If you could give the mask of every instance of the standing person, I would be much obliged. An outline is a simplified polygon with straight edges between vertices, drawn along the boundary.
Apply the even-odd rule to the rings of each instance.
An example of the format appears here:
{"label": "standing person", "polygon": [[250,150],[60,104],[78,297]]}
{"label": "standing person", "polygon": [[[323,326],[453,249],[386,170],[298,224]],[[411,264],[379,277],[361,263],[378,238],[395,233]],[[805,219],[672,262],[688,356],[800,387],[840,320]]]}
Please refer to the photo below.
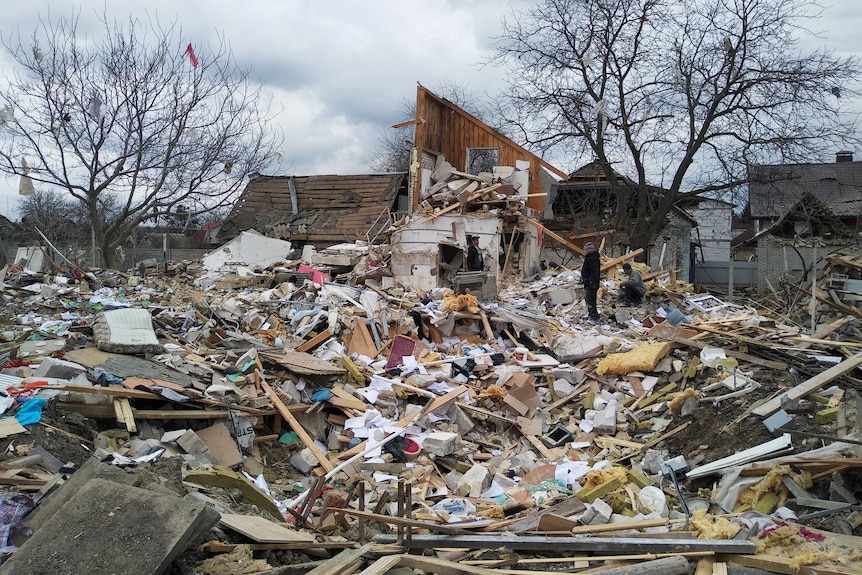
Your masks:
{"label": "standing person", "polygon": [[483,257],[478,245],[479,241],[479,236],[472,236],[470,240],[470,244],[468,248],[467,263],[467,267],[468,271],[483,271],[484,267],[483,261]]}
{"label": "standing person", "polygon": [[584,260],[581,271],[581,276],[585,291],[585,301],[589,319],[594,320],[599,320],[599,315],[597,309],[597,294],[599,286],[601,271],[600,256],[592,242],[588,242],[584,247],[585,253]]}
{"label": "standing person", "polygon": [[645,294],[646,290],[642,277],[638,271],[632,268],[631,264],[627,262],[623,264],[622,270],[623,274],[627,275],[628,279],[620,284],[620,289],[623,307],[629,307],[632,305],[639,306]]}

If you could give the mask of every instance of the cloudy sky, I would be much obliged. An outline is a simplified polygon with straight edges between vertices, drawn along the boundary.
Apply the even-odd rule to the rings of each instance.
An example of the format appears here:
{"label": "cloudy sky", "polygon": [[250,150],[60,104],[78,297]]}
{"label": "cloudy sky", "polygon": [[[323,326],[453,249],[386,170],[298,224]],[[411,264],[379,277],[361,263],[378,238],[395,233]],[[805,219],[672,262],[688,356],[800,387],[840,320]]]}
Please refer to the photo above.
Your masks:
{"label": "cloudy sky", "polygon": [[[252,75],[265,84],[275,106],[283,109],[277,120],[284,134],[282,172],[299,175],[367,173],[367,161],[376,147],[377,133],[404,119],[400,114],[401,101],[415,98],[417,81],[433,90],[449,81],[473,92],[494,94],[506,84],[502,71],[479,65],[491,50],[503,17],[524,0],[194,0],[102,1],[31,0],[5,3],[0,15],[0,29],[4,38],[18,30],[26,37],[38,26],[38,18],[68,16],[74,9],[81,12],[81,26],[99,32],[98,16],[102,13],[124,21],[130,13],[144,18],[156,15],[162,23],[176,21],[200,54],[222,34],[227,38],[240,65],[252,67]],[[813,27],[822,33],[815,47],[827,47],[841,53],[862,52],[857,44],[862,12],[849,1],[831,6]],[[17,180],[0,178],[0,213],[17,220]],[[0,53],[0,76],[9,73],[9,57]]]}

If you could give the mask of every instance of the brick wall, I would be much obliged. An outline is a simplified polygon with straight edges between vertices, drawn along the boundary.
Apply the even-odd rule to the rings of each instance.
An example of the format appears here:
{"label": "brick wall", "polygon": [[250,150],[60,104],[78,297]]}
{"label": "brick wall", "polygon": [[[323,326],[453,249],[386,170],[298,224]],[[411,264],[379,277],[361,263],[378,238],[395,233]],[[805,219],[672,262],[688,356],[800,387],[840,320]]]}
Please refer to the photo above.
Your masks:
{"label": "brick wall", "polygon": [[[757,255],[757,265],[758,281],[757,290],[759,295],[769,295],[771,291],[768,286],[770,284],[781,293],[780,285],[783,278],[798,282],[803,277],[804,269],[810,266],[815,249],[810,245],[810,240],[805,240],[805,243],[787,240],[766,234],[758,240]],[[846,246],[846,241],[832,244],[820,240],[816,250],[816,256],[819,262],[817,269],[821,268],[823,258],[837,250]],[[812,280],[809,274],[808,281]],[[805,286],[808,290],[811,286]]]}

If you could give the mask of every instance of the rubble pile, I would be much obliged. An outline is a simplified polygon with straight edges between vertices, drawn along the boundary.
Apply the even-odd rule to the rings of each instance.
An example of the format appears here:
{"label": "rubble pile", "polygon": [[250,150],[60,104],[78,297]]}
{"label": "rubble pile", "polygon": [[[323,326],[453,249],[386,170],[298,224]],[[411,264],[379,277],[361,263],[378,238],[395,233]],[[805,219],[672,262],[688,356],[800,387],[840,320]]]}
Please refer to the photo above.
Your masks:
{"label": "rubble pile", "polygon": [[[557,267],[506,286],[492,301],[444,288],[421,292],[354,270],[337,280],[303,261],[282,259],[242,266],[226,261],[208,269],[197,262],[159,264],[130,272],[4,273],[0,389],[3,509],[2,573],[353,573],[506,573],[598,569],[611,573],[717,573],[729,563],[786,573],[861,573],[862,479],[858,320],[851,277],[821,276],[844,284],[845,300],[826,300],[814,331],[751,301],[736,303],[693,292],[666,273],[640,269],[649,290],[638,308],[618,305],[619,266],[638,254],[602,262],[601,321],[586,322],[579,271]],[[466,191],[452,182],[460,175],[439,165],[429,204]],[[384,248],[377,246],[351,263],[386,270]],[[833,265],[857,265],[850,255],[837,257]],[[144,562],[117,561],[131,551]]]}

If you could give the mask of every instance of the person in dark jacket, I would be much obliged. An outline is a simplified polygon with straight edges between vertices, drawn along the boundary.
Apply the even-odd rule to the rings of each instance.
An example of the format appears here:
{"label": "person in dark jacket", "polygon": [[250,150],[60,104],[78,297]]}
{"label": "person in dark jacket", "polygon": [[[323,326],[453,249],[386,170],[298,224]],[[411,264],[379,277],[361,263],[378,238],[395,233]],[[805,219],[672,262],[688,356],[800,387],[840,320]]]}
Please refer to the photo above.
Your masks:
{"label": "person in dark jacket", "polygon": [[628,279],[620,284],[620,292],[622,299],[622,306],[627,307],[633,305],[637,306],[641,304],[643,298],[646,292],[646,288],[642,278],[639,272],[632,268],[631,264],[624,263],[622,269],[623,274],[627,275]]}
{"label": "person in dark jacket", "polygon": [[468,271],[484,271],[483,257],[478,245],[479,241],[479,236],[472,236],[470,240],[470,244],[468,248],[467,261],[467,267]]}
{"label": "person in dark jacket", "polygon": [[584,260],[581,271],[581,276],[585,291],[585,301],[589,319],[594,320],[599,319],[599,314],[597,310],[597,294],[600,281],[601,271],[600,256],[592,242],[588,242],[584,247],[585,253]]}

